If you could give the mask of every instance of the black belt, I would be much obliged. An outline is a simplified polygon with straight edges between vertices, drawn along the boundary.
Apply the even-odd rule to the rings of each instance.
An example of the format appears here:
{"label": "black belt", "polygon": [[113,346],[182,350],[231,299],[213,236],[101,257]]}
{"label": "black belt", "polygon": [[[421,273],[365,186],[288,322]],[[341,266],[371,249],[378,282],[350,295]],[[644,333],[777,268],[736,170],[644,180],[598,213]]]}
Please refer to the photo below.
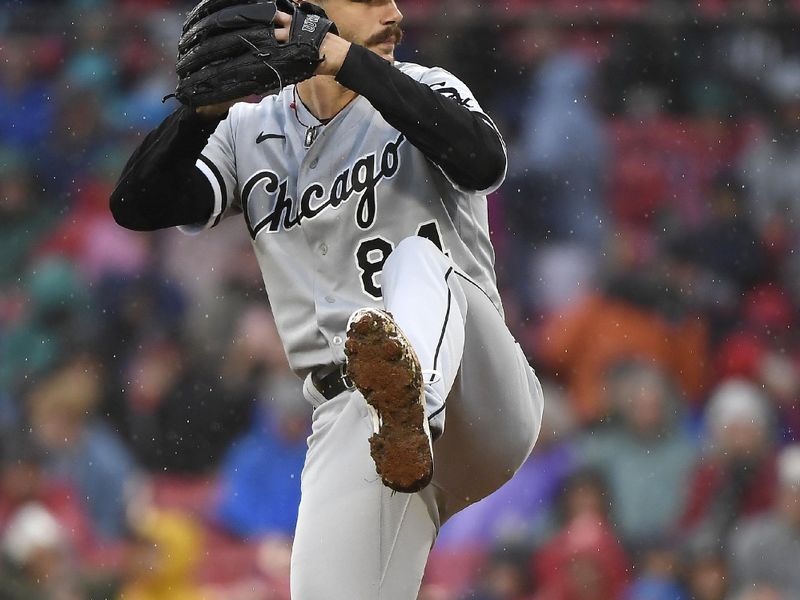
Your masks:
{"label": "black belt", "polygon": [[312,381],[317,390],[328,400],[329,400],[345,391],[354,387],[350,379],[346,376],[345,365],[341,365],[329,373],[323,376],[318,376],[316,372],[312,374]]}

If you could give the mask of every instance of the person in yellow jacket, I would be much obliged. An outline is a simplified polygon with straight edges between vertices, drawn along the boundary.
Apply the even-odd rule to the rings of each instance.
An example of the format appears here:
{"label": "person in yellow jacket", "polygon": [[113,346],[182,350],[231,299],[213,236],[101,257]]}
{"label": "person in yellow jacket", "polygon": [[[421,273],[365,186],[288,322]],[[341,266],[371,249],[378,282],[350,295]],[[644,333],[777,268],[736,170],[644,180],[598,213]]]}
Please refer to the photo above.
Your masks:
{"label": "person in yellow jacket", "polygon": [[117,600],[222,600],[217,596],[197,583],[195,570],[202,555],[203,534],[201,527],[188,516],[174,511],[151,509],[142,514],[134,526],[137,540],[129,556],[127,578]]}

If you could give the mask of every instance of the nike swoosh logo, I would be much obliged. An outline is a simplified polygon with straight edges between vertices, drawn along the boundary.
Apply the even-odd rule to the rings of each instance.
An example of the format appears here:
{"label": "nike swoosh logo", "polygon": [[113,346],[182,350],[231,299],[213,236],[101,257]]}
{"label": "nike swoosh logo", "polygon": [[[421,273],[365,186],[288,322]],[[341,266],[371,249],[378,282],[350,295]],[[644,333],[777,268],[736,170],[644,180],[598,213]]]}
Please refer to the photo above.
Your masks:
{"label": "nike swoosh logo", "polygon": [[259,144],[266,140],[271,139],[285,139],[286,137],[285,135],[273,134],[266,134],[262,131],[256,138],[256,144]]}

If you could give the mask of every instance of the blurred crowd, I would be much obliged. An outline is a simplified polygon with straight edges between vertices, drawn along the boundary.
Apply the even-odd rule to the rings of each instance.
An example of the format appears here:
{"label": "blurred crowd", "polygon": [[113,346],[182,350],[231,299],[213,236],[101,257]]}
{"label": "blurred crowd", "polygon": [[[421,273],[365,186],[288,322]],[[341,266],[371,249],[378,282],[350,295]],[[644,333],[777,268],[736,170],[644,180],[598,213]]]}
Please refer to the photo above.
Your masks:
{"label": "blurred crowd", "polygon": [[[509,485],[446,523],[430,557],[421,600],[795,600],[800,599],[800,253],[800,3],[759,0],[494,0],[481,7],[457,1],[404,0],[407,34],[398,59],[444,66],[465,80],[505,134],[510,160],[507,183],[489,199],[499,279],[509,324],[546,387],[544,427],[532,456]],[[0,16],[0,487],[0,598],[7,600],[195,600],[280,600],[288,597],[288,567],[310,411],[283,354],[245,228],[231,220],[198,237],[172,231],[141,235],[118,228],[107,209],[109,193],[133,147],[175,107],[173,61],[182,15],[192,2],[174,0],[7,1]]]}

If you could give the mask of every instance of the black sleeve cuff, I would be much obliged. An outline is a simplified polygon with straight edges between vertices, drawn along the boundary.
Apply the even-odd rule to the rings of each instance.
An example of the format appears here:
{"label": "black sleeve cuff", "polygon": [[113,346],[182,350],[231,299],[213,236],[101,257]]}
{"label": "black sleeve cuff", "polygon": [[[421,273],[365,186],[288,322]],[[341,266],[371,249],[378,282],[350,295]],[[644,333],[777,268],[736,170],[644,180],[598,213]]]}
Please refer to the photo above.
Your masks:
{"label": "black sleeve cuff", "polygon": [[178,126],[179,134],[183,146],[189,154],[199,154],[206,145],[210,137],[214,132],[218,126],[228,115],[228,111],[220,115],[200,115],[193,108],[182,105],[174,112],[179,124]]}

